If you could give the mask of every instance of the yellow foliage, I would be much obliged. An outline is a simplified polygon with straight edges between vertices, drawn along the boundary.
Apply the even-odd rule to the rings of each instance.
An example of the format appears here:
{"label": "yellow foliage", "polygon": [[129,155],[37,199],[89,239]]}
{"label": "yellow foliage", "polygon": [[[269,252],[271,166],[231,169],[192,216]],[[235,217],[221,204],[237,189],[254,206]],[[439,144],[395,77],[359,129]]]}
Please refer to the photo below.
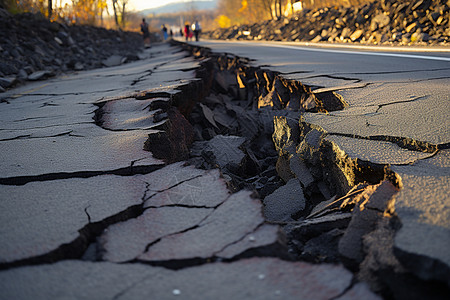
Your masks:
{"label": "yellow foliage", "polygon": [[248,1],[246,0],[242,0],[241,3],[242,6],[239,10],[240,13],[244,11],[248,6]]}
{"label": "yellow foliage", "polygon": [[226,28],[231,26],[231,19],[224,15],[219,15],[215,20],[217,24],[218,24],[220,28]]}

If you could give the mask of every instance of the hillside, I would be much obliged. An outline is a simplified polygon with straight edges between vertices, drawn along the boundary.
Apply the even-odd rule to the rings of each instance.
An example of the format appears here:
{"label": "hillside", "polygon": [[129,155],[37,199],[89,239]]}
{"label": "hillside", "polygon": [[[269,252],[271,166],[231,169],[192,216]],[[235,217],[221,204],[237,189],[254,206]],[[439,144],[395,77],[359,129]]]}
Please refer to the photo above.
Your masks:
{"label": "hillside", "polygon": [[404,1],[386,0],[369,3],[359,7],[334,7],[302,11],[293,17],[276,20],[272,20],[251,25],[236,26],[203,33],[207,37],[215,39],[258,40],[293,41],[332,42],[354,42],[372,44],[419,44],[448,45],[450,41],[450,1],[436,0]]}

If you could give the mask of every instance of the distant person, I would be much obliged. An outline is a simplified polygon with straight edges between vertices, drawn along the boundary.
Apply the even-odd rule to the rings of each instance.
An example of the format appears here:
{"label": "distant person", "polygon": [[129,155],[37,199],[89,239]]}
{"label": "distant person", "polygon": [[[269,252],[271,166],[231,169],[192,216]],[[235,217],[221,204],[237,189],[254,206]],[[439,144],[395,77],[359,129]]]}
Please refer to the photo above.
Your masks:
{"label": "distant person", "polygon": [[188,40],[191,36],[190,26],[188,22],[185,23],[184,33],[186,41],[188,41]]}
{"label": "distant person", "polygon": [[147,22],[145,21],[145,17],[144,19],[143,17],[142,22],[140,25],[141,31],[143,35],[144,45],[145,48],[149,48],[151,47],[150,43],[150,39],[149,26]]}
{"label": "distant person", "polygon": [[168,34],[170,34],[170,38],[173,39],[173,36],[174,34],[172,29],[170,29],[170,33]]}
{"label": "distant person", "polygon": [[181,38],[182,37],[184,36],[183,31],[180,27],[180,34],[179,32]]}
{"label": "distant person", "polygon": [[195,38],[196,41],[199,41],[199,35],[201,31],[201,27],[198,21],[196,20],[194,24],[193,23],[192,28]]}
{"label": "distant person", "polygon": [[165,24],[162,25],[162,29],[164,40],[165,41],[166,41],[168,37],[168,30],[166,26],[165,25]]}

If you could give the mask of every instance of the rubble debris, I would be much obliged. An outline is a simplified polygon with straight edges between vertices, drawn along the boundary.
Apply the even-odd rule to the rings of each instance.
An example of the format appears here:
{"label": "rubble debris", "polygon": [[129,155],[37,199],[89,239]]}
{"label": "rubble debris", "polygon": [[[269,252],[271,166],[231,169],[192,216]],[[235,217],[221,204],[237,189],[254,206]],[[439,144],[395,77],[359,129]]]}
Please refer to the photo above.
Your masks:
{"label": "rubble debris", "polygon": [[[404,273],[395,271],[397,267],[405,269],[405,265],[385,264],[387,269],[380,272],[371,270],[364,264],[376,255],[376,247],[372,250],[363,241],[376,232],[378,222],[393,217],[393,196],[402,186],[401,178],[392,171],[387,161],[378,160],[374,163],[360,159],[360,155],[347,149],[345,145],[355,139],[369,149],[374,149],[372,157],[376,157],[376,149],[383,146],[397,162],[402,163],[433,157],[435,153],[406,152],[404,145],[399,141],[370,138],[365,140],[358,136],[345,136],[329,133],[322,128],[311,123],[311,116],[319,115],[323,119],[329,111],[342,109],[348,105],[338,94],[330,95],[327,90],[312,98],[308,96],[308,87],[287,81],[277,74],[259,69],[239,66],[239,59],[230,59],[228,54],[219,69],[226,69],[228,73],[235,70],[239,89],[245,89],[247,102],[235,94],[223,95],[224,89],[216,90],[212,86],[212,94],[193,110],[189,119],[196,127],[196,141],[191,151],[191,162],[206,169],[215,167],[208,162],[213,155],[204,151],[210,139],[224,134],[245,137],[246,143],[241,148],[245,157],[237,168],[221,168],[225,179],[234,192],[248,187],[257,190],[264,202],[264,214],[268,222],[281,225],[286,234],[290,253],[298,259],[316,263],[331,262],[344,262],[347,267],[357,273],[361,267],[361,274],[372,274],[357,277],[385,296],[392,297],[391,287],[382,282],[380,290],[373,284],[381,274],[399,275],[407,281],[414,277],[409,270]],[[285,211],[285,194],[281,197],[276,194],[284,189],[293,195],[291,185],[295,185],[301,192],[301,197],[292,196],[291,205],[301,198],[302,206]],[[369,290],[366,284],[356,283],[354,287],[349,289],[349,295]],[[314,106],[290,105],[289,100],[303,99],[305,105],[314,98]],[[418,292],[421,296],[426,294],[424,287],[431,287],[433,283],[421,282]],[[268,153],[274,153],[269,160],[263,158],[262,147]],[[388,229],[395,233],[398,228],[391,224]],[[251,125],[240,121],[247,118],[253,121]],[[275,218],[271,213],[279,213],[283,210],[283,214]],[[213,121],[206,121],[206,114]],[[402,158],[402,151],[409,156]],[[304,114],[305,108],[312,111]],[[438,286],[441,292],[446,287]],[[252,162],[251,168],[247,162]]]}
{"label": "rubble debris", "polygon": [[[0,26],[2,30],[0,34],[0,47],[2,54],[0,61],[0,77],[10,78],[14,75],[17,79],[13,84],[6,86],[0,83],[0,87],[7,88],[17,83],[28,81],[42,80],[57,74],[73,71],[87,70],[107,66],[114,66],[126,62],[135,61],[139,59],[138,53],[143,50],[142,37],[139,33],[108,30],[100,27],[71,25],[50,21],[41,14],[26,13],[10,15],[5,9],[0,16]],[[152,32],[151,37],[154,42],[158,39]]]}
{"label": "rubble debris", "polygon": [[297,41],[314,42],[355,43],[387,45],[395,44],[406,45],[448,45],[450,33],[449,24],[449,2],[436,0],[424,1],[406,1],[384,0],[382,1],[374,1],[358,6],[352,6],[326,7],[302,10],[290,18],[284,17],[259,23],[217,29],[203,34],[209,38],[225,40],[233,39],[241,40]]}

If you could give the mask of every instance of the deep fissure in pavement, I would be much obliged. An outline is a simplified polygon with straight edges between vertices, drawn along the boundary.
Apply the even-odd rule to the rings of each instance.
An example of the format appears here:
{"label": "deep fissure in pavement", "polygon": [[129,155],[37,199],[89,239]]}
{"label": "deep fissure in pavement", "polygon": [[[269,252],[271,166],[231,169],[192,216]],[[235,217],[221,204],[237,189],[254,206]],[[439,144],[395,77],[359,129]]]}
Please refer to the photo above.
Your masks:
{"label": "deep fissure in pavement", "polygon": [[[188,96],[173,104],[190,123],[192,127],[188,129],[184,128],[182,138],[170,135],[162,139],[174,144],[181,140],[189,149],[189,162],[199,168],[209,169],[219,167],[230,189],[235,192],[244,189],[256,190],[263,202],[266,222],[282,225],[288,239],[290,259],[297,259],[315,263],[340,262],[355,273],[357,279],[368,282],[372,289],[388,298],[399,298],[412,292],[401,287],[413,284],[414,293],[438,296],[442,292],[449,289],[441,282],[421,280],[405,270],[393,254],[393,236],[402,225],[395,214],[395,195],[402,187],[401,178],[386,164],[379,164],[350,157],[334,143],[326,138],[333,134],[306,122],[302,116],[304,112],[328,114],[333,111],[344,109],[348,105],[342,97],[333,91],[314,93],[310,88],[297,81],[284,79],[281,74],[249,65],[249,60],[232,55],[211,53],[208,49],[189,45],[180,45],[203,63],[196,76],[202,79],[202,93]],[[435,153],[443,146],[401,137],[380,136],[362,137],[352,135],[351,138],[389,142],[408,150]],[[377,258],[379,247],[386,247],[384,255],[395,261],[392,265],[382,263],[371,265]],[[366,241],[378,235],[383,231],[387,237],[383,246],[376,246]],[[165,151],[161,157],[169,162],[186,158],[187,154],[167,156],[170,151]],[[168,118],[176,124],[178,117]],[[301,203],[291,204],[299,199],[303,198]],[[151,144],[151,137],[146,145]]]}
{"label": "deep fissure in pavement", "polygon": [[[242,234],[241,238],[227,244],[207,257],[197,257],[151,260],[145,253],[169,237],[203,228],[206,224],[201,224],[227,200],[213,206],[172,203],[159,206],[145,203],[159,193],[167,192],[201,176],[197,176],[177,182],[166,189],[152,191],[148,182],[141,204],[132,206],[110,217],[92,223],[88,207],[83,208],[89,223],[79,230],[79,237],[55,250],[40,256],[0,265],[2,269],[25,265],[49,263],[65,259],[108,260],[103,256],[106,249],[101,240],[107,229],[123,221],[138,219],[147,212],[167,208],[210,210],[209,215],[192,225],[157,238],[146,245],[142,255],[119,261],[178,269],[220,261],[231,262],[245,258],[260,256],[274,256],[287,260],[301,260],[314,263],[341,263],[354,272],[356,280],[368,282],[374,290],[389,298],[401,298],[408,288],[420,297],[434,295],[447,289],[442,283],[421,280],[406,271],[394,256],[392,243],[395,232],[402,225],[395,216],[394,197],[403,184],[390,166],[351,158],[327,137],[334,134],[306,122],[303,116],[304,112],[325,114],[345,108],[347,104],[340,95],[332,91],[313,93],[310,88],[295,80],[286,80],[281,74],[249,65],[249,60],[231,55],[213,54],[207,49],[183,45],[185,49],[202,62],[196,73],[199,79],[179,87],[179,93],[148,91],[125,97],[100,101],[94,117],[95,123],[106,130],[118,131],[141,130],[133,128],[122,128],[108,121],[108,110],[114,110],[114,101],[137,100],[142,102],[142,110],[149,114],[154,124],[144,147],[156,157],[171,163],[184,160],[200,169],[219,169],[230,190],[236,193],[242,190],[256,190],[264,206],[265,221]],[[139,166],[132,161],[130,167],[114,171],[45,174],[33,177],[3,179],[2,184],[21,185],[34,181],[43,181],[68,178],[85,178],[107,174],[126,175],[151,174],[163,165]],[[255,242],[254,234],[269,223],[282,226],[286,240],[278,240],[272,244],[251,248],[231,257],[219,257],[222,251],[245,240]],[[404,138],[383,136],[365,137],[348,135],[352,138],[392,142],[403,148],[434,153],[440,150],[438,146]],[[394,263],[379,263],[381,255],[394,259]],[[385,244],[375,245],[382,236]]]}

